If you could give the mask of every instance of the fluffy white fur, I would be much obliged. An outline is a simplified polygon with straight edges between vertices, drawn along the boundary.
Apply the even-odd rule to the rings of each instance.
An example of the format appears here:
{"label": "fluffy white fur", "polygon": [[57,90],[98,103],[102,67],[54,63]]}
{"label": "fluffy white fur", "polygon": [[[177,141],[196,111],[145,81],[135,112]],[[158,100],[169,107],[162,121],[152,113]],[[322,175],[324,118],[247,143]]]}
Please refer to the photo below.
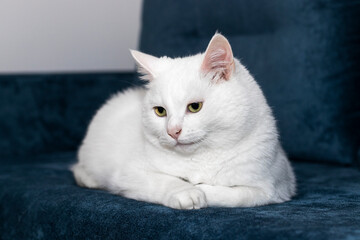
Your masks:
{"label": "fluffy white fur", "polygon": [[[288,201],[295,193],[295,178],[290,164],[279,142],[275,121],[271,111],[258,85],[243,65],[233,57],[230,46],[226,38],[219,34],[215,34],[208,47],[206,53],[188,57],[172,59],[167,57],[158,58],[135,51],[132,53],[148,83],[147,87],[131,89],[113,96],[96,114],[89,127],[78,154],[78,162],[72,168],[77,182],[80,186],[103,189],[129,198],[161,204],[172,208],[185,209],[195,209],[211,206],[234,207],[247,207]],[[187,105],[194,102],[203,102],[203,108],[195,114],[187,111]],[[172,138],[166,131],[176,126],[182,129],[178,139]],[[166,109],[168,116],[160,117],[154,113],[154,106],[160,106]]]}

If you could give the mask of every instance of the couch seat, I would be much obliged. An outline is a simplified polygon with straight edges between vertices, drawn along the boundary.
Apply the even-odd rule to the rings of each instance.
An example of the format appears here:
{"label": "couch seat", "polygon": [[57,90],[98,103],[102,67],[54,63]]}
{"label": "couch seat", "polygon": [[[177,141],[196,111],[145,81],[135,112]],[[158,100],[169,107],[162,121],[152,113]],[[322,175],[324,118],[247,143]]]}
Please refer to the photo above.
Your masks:
{"label": "couch seat", "polygon": [[174,238],[185,239],[315,239],[360,239],[360,172],[352,168],[310,163],[293,162],[298,181],[298,194],[292,201],[282,204],[250,208],[210,208],[184,211],[171,209],[163,206],[132,200],[113,195],[105,191],[80,188],[75,183],[69,167],[75,160],[76,156],[75,152],[67,152],[30,158],[31,157],[5,160],[0,168],[0,231],[3,239],[170,239]]}

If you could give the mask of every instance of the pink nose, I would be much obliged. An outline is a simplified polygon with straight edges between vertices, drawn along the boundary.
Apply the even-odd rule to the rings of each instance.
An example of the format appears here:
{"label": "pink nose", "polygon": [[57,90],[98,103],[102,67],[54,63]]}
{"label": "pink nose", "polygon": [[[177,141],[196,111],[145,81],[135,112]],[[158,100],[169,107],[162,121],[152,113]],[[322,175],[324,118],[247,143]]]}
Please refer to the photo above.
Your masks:
{"label": "pink nose", "polygon": [[168,128],[167,131],[168,135],[172,137],[173,139],[177,140],[180,135],[182,130],[181,127],[175,127],[171,128]]}

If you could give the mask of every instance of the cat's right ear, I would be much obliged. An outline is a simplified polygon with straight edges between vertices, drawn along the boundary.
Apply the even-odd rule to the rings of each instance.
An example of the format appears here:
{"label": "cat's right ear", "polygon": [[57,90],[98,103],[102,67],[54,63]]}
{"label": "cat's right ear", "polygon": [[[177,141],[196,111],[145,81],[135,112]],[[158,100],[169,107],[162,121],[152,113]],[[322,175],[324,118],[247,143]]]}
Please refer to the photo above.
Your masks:
{"label": "cat's right ear", "polygon": [[130,48],[130,51],[137,64],[138,68],[138,72],[142,75],[141,78],[142,79],[147,81],[151,81],[155,78],[155,74],[154,72],[155,66],[159,59],[158,58],[151,55],[146,54],[135,50],[131,50]]}
{"label": "cat's right ear", "polygon": [[231,47],[227,39],[222,35],[218,33],[215,33],[210,42],[204,55],[204,59],[201,66],[201,70],[205,75],[210,73],[214,76],[212,78],[217,80],[221,79],[225,80],[229,80],[235,68],[234,59]]}

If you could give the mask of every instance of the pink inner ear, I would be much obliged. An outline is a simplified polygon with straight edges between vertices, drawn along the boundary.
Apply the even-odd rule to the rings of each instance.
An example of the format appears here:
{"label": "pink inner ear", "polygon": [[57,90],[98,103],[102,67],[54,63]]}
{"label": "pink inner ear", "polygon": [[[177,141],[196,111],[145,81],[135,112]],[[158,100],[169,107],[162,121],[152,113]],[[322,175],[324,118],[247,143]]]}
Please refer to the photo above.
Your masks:
{"label": "pink inner ear", "polygon": [[215,34],[215,35],[210,42],[205,54],[201,69],[205,74],[212,72],[216,75],[223,79],[228,80],[231,76],[233,69],[233,56],[230,44],[229,43],[226,38],[219,34]]}
{"label": "pink inner ear", "polygon": [[156,63],[158,60],[158,58],[141,52],[134,50],[130,50],[130,51],[138,66],[138,72],[142,75],[141,77],[143,80],[152,81],[155,76],[154,71]]}

